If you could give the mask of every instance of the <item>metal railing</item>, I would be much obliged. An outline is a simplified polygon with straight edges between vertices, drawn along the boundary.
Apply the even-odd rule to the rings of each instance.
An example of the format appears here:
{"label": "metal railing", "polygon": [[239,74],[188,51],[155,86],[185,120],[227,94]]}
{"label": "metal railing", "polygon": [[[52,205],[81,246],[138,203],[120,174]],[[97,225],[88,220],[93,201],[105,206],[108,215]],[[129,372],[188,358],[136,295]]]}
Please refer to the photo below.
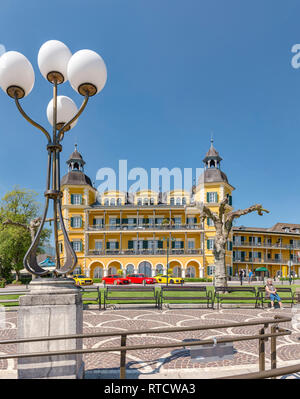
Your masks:
{"label": "metal railing", "polygon": [[[212,345],[216,343],[214,339],[196,340],[163,344],[164,343],[143,345],[126,345],[127,337],[131,335],[156,334],[197,331],[203,331],[205,330],[249,326],[263,325],[258,334],[241,336],[227,337],[218,337],[217,343],[228,343],[254,340],[258,340],[259,364],[259,375],[265,371],[265,343],[270,337],[271,341],[271,370],[274,371],[277,365],[276,358],[276,338],[282,336],[291,335],[291,331],[286,329],[279,328],[277,324],[291,321],[291,317],[276,316],[272,319],[264,319],[257,321],[226,323],[213,325],[151,329],[120,331],[97,333],[52,336],[50,337],[39,337],[20,339],[13,339],[0,341],[0,345],[35,342],[76,339],[108,337],[120,336],[121,341],[119,346],[114,346],[86,349],[66,350],[58,351],[38,352],[15,354],[0,355],[0,359],[10,359],[57,356],[117,351],[120,352],[120,379],[126,379],[126,352],[134,350],[142,350],[162,348],[173,348],[193,346]],[[271,324],[271,334],[265,331]],[[266,377],[257,377],[261,379]]]}
{"label": "metal railing", "polygon": [[250,242],[246,241],[242,242],[233,240],[233,247],[248,247],[263,248],[267,248],[284,249],[299,250],[300,252],[300,244],[284,244],[278,243],[258,242]]}
{"label": "metal railing", "polygon": [[203,224],[165,224],[127,224],[105,225],[100,224],[98,225],[89,225],[88,228],[89,231],[128,231],[126,230],[132,231],[155,230],[203,230],[204,227]]}
{"label": "metal railing", "polygon": [[300,259],[296,258],[296,257],[291,259],[285,258],[271,258],[265,257],[261,258],[255,257],[248,257],[250,256],[244,257],[239,257],[235,256],[234,258],[233,256],[233,262],[250,263],[259,263],[274,264],[278,264],[287,265],[290,260],[296,265],[300,264]]}
{"label": "metal railing", "polygon": [[[97,256],[114,255],[166,255],[167,251],[168,250],[162,249],[142,249],[138,250],[132,249],[122,249],[124,250],[116,249],[108,249],[106,250],[89,250],[87,255]],[[194,254],[199,255],[203,254],[201,249],[172,249],[168,251],[171,254],[177,255]]]}

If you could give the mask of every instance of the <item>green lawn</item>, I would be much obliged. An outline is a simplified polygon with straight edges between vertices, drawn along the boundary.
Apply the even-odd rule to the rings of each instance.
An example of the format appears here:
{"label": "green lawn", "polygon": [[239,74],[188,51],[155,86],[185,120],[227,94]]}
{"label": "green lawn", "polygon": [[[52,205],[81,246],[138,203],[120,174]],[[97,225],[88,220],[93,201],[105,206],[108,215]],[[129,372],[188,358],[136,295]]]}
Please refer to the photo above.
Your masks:
{"label": "green lawn", "polygon": [[[118,296],[123,297],[153,297],[152,292],[118,292]],[[15,299],[15,302],[5,302],[0,304],[0,306],[5,306],[9,307],[18,306],[18,300],[20,295],[15,294],[13,295],[8,295],[0,296],[0,300],[10,299]],[[181,296],[186,297],[191,296],[195,296],[195,291],[181,292],[180,291],[181,286],[178,286],[178,291],[169,292],[165,293],[169,296],[173,296],[175,295],[179,297]],[[242,293],[236,292],[228,294],[231,296],[244,296],[249,297],[249,299],[239,301],[242,303],[254,303],[253,294],[246,292]],[[85,304],[96,304],[96,301],[89,300],[85,300],[84,297],[96,296],[96,292],[83,292],[83,300]],[[112,300],[108,303],[130,303],[130,301],[126,300]],[[104,303],[104,288],[100,288],[101,298],[101,302]],[[186,299],[181,301],[184,303],[197,303],[197,300],[186,300]],[[207,290],[213,292],[215,287],[211,286],[207,286]],[[155,289],[158,294],[160,293],[161,287],[156,285]],[[291,287],[294,292],[300,285],[292,285]],[[280,288],[284,287],[281,284],[277,284],[276,287]],[[177,302],[172,300],[167,301],[171,303]],[[149,303],[146,299],[144,303]],[[226,299],[222,301],[226,304]],[[255,287],[264,287],[262,285]],[[203,295],[206,293],[202,292],[201,295]],[[204,298],[202,302],[206,301]],[[283,296],[280,292],[279,295]],[[143,303],[141,300],[140,303]],[[286,296],[285,292],[284,296]]]}

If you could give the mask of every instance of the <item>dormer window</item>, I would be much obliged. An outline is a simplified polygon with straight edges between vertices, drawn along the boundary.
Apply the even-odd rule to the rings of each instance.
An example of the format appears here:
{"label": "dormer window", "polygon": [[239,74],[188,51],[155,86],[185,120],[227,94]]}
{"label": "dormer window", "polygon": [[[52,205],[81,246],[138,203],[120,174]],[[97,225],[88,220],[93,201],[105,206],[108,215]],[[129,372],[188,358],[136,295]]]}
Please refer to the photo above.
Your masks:
{"label": "dormer window", "polygon": [[110,201],[110,205],[113,206],[115,206],[115,198],[112,198]]}
{"label": "dormer window", "polygon": [[142,206],[142,199],[140,198],[138,198],[137,203],[138,206]]}
{"label": "dormer window", "polygon": [[121,198],[118,198],[117,201],[117,205],[120,206],[122,205],[122,202]]}
{"label": "dormer window", "polygon": [[144,198],[143,203],[143,205],[148,205],[149,203],[149,202],[148,198]]}
{"label": "dormer window", "polygon": [[285,227],[284,230],[284,232],[289,233],[290,232],[290,228],[289,227]]}
{"label": "dormer window", "polygon": [[170,200],[170,205],[174,205],[175,201],[174,197],[171,197]]}
{"label": "dormer window", "polygon": [[181,205],[181,198],[176,198],[176,205]]}

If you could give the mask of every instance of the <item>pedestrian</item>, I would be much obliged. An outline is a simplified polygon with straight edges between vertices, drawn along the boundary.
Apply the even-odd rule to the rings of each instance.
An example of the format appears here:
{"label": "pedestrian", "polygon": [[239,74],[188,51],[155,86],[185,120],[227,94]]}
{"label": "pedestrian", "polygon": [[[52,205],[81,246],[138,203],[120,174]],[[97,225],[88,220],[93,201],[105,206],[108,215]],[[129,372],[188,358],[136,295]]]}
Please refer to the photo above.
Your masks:
{"label": "pedestrian", "polygon": [[244,273],[242,269],[241,269],[239,273],[239,275],[241,286],[243,283],[243,277]]}
{"label": "pedestrian", "polygon": [[274,308],[274,301],[276,300],[278,302],[281,309],[283,308],[282,304],[281,299],[278,294],[276,289],[274,285],[273,287],[272,279],[267,279],[266,285],[265,288],[266,293],[265,296],[266,298],[270,298],[271,304],[271,308]]}
{"label": "pedestrian", "polygon": [[251,269],[248,275],[248,279],[249,285],[252,281],[253,271],[252,273]]}

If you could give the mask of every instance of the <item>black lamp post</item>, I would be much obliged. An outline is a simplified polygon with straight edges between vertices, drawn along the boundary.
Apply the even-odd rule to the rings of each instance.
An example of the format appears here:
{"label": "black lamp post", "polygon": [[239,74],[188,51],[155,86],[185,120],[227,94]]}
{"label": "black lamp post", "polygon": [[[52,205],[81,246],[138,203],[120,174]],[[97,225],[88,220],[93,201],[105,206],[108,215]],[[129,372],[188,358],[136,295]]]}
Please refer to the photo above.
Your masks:
{"label": "black lamp post", "polygon": [[[27,121],[42,132],[47,140],[48,163],[45,195],[45,205],[41,223],[34,239],[24,258],[24,267],[32,274],[38,276],[46,275],[49,271],[41,267],[37,262],[36,255],[43,227],[45,223],[50,201],[53,200],[54,236],[56,255],[56,266],[55,271],[56,275],[65,275],[73,270],[77,263],[77,257],[68,237],[63,220],[61,205],[62,193],[60,185],[60,153],[62,149],[61,143],[66,133],[76,124],[79,117],[85,108],[90,97],[101,91],[106,83],[107,75],[105,63],[98,54],[90,50],[81,50],[73,54],[65,44],[56,40],[50,40],[43,44],[38,53],[38,65],[41,73],[47,81],[52,84],[53,96],[47,107],[47,117],[52,127],[51,134],[42,126],[30,118],[21,107],[19,100],[28,95],[34,86],[35,75],[32,65],[24,55],[15,51],[10,51],[3,54],[0,59],[0,80],[3,91],[13,98],[20,113]],[[73,89],[85,98],[79,110],[69,97],[57,95],[58,86],[69,80]],[[60,266],[60,255],[58,243],[58,219],[64,240],[65,258],[64,265]]]}

